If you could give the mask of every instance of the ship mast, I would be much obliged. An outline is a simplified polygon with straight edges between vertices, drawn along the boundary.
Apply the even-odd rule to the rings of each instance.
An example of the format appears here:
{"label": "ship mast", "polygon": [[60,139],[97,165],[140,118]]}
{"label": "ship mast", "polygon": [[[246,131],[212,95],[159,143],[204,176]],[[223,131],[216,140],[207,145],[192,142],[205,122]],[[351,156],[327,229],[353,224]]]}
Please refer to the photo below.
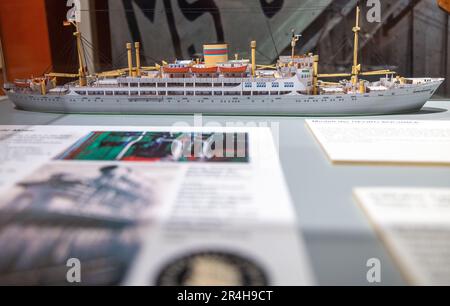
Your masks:
{"label": "ship mast", "polygon": [[77,51],[79,66],[77,74],[65,73],[56,73],[53,72],[45,75],[48,77],[63,78],[71,78],[78,77],[80,86],[87,86],[87,75],[88,73],[85,64],[82,42],[82,37],[81,33],[79,29],[79,23],[75,21],[64,21],[63,25],[68,26],[72,25],[75,27],[75,31],[73,34],[76,38]]}
{"label": "ship mast", "polygon": [[345,73],[323,74],[318,74],[317,77],[319,79],[325,78],[346,77],[351,77],[351,81],[352,85],[357,86],[359,82],[359,77],[362,76],[390,75],[396,74],[396,72],[389,70],[380,70],[364,72],[361,72],[361,65],[358,60],[359,44],[359,32],[361,31],[360,24],[360,16],[361,14],[360,3],[358,0],[356,8],[356,18],[355,25],[352,30],[354,34],[353,58],[353,62],[351,74]]}
{"label": "ship mast", "polygon": [[69,26],[73,25],[75,27],[75,31],[73,34],[76,38],[77,51],[78,59],[79,66],[77,74],[69,73],[60,73],[52,72],[45,75],[46,77],[63,78],[79,78],[79,86],[87,86],[87,78],[88,72],[85,63],[82,41],[82,35],[79,28],[79,22],[75,21],[64,21],[63,26]]}
{"label": "ship mast", "polygon": [[360,12],[359,1],[356,8],[356,23],[354,27],[353,26],[354,38],[354,44],[352,73],[352,77],[351,80],[353,85],[356,85],[358,82],[358,77],[361,71],[361,66],[358,62],[359,39],[359,33],[361,29],[359,25],[360,25]]}
{"label": "ship mast", "polygon": [[77,49],[79,65],[79,85],[82,86],[86,86],[87,82],[86,78],[87,74],[87,69],[86,69],[84,56],[82,43],[81,34],[79,27],[79,23],[76,21],[72,21],[68,23],[72,24],[75,28],[75,32],[73,34],[76,38]]}

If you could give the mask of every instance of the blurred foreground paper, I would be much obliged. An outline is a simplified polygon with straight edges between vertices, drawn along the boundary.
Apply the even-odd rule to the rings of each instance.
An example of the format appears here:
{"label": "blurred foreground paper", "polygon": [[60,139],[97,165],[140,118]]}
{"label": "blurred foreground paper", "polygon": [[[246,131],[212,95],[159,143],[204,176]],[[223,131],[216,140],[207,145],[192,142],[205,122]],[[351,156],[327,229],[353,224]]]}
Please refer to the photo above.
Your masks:
{"label": "blurred foreground paper", "polygon": [[275,225],[236,225],[232,227],[220,227],[215,229],[211,226],[199,225],[186,230],[179,226],[168,226],[160,227],[151,232],[147,240],[146,246],[138,257],[127,281],[127,285],[198,286],[208,285],[227,286],[265,286],[269,285],[288,286],[304,286],[313,284],[312,272],[305,256],[304,247],[295,227]]}
{"label": "blurred foreground paper", "polygon": [[307,125],[324,150],[331,161],[335,163],[356,163],[421,164],[450,165],[450,121],[412,121],[390,120],[307,120]]}
{"label": "blurred foreground paper", "polygon": [[[0,284],[8,285],[17,284],[52,285],[66,284],[67,260],[71,258],[79,259],[82,267],[82,285],[126,284],[153,285],[197,284],[234,285],[290,284],[307,285],[312,283],[311,272],[291,201],[286,187],[270,128],[172,127],[120,127],[28,126],[22,127],[0,126],[0,178]],[[184,269],[175,271],[179,260]]]}
{"label": "blurred foreground paper", "polygon": [[355,194],[358,202],[372,223],[376,231],[399,266],[407,281],[413,285],[450,285],[450,189],[382,188],[357,188]]}

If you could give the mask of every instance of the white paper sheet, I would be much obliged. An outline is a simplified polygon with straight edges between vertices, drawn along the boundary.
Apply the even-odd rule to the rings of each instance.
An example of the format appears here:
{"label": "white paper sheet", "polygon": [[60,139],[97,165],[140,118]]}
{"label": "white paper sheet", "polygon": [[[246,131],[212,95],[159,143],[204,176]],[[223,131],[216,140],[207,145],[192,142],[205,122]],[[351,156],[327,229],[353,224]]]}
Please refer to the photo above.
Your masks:
{"label": "white paper sheet", "polygon": [[450,285],[450,189],[414,188],[357,188],[355,192],[356,199],[370,220],[386,247],[400,267],[407,281],[414,285]]}
{"label": "white paper sheet", "polygon": [[18,180],[27,174],[31,173],[39,167],[53,158],[54,156],[81,137],[87,131],[79,128],[61,127],[37,126],[0,126],[0,191],[11,186]]}
{"label": "white paper sheet", "polygon": [[410,121],[388,120],[306,120],[307,124],[314,136],[319,142],[332,162],[354,163],[391,163],[450,164],[450,121]]}
{"label": "white paper sheet", "polygon": [[[92,232],[93,237],[102,237],[100,257],[108,255],[107,251],[118,247],[118,263],[132,255],[137,260],[128,262],[127,273],[121,279],[123,284],[156,285],[157,272],[171,260],[185,256],[221,258],[222,262],[206,260],[208,266],[216,264],[219,269],[227,268],[234,278],[214,281],[233,281],[237,284],[254,284],[241,282],[245,273],[258,270],[264,277],[255,278],[256,284],[263,279],[268,284],[289,284],[308,285],[314,283],[294,210],[284,179],[270,130],[266,128],[220,128],[75,126],[0,126],[0,146],[2,154],[0,161],[0,217],[8,220],[6,233],[25,232],[30,233],[17,236],[22,241],[34,240],[36,261],[49,250],[41,247],[52,243],[56,253],[58,243],[50,238],[81,234],[78,244],[64,249],[69,257],[73,252],[88,255],[90,251],[84,251],[84,239],[89,240],[89,231],[83,226],[70,232],[64,229],[65,222],[87,224],[102,224],[106,227],[113,227],[118,234]],[[0,236],[0,244],[10,251],[4,254],[15,257],[9,238]],[[40,222],[46,222],[46,236],[51,242],[39,243]],[[199,134],[203,135],[197,148],[195,142],[184,152],[184,142]],[[29,226],[10,224],[13,219],[36,223]],[[195,278],[197,283],[206,281],[201,272]],[[17,281],[23,271],[10,271]],[[0,284],[9,281],[0,274]],[[238,271],[240,264],[247,264],[245,270]],[[58,252],[57,258],[63,260],[65,255]],[[226,151],[220,156],[221,143]],[[32,259],[26,265],[33,267]],[[64,263],[52,262],[56,266]]]}
{"label": "white paper sheet", "polygon": [[184,229],[179,227],[163,226],[153,229],[147,239],[147,244],[140,254],[125,284],[130,285],[222,285],[231,285],[264,286],[268,285],[289,286],[304,286],[314,284],[312,272],[305,254],[302,239],[299,240],[298,231],[291,227],[269,225],[263,226],[243,225],[218,229],[199,224],[197,228]]}

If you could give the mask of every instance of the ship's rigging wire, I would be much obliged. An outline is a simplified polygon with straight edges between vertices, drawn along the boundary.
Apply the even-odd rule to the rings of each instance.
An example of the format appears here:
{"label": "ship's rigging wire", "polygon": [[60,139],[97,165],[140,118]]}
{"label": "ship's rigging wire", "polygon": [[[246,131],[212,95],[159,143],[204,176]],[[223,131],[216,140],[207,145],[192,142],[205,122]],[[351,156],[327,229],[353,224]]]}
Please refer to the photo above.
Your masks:
{"label": "ship's rigging wire", "polygon": [[[82,37],[83,41],[86,45],[89,48],[97,54],[98,54],[99,58],[105,63],[112,69],[114,68],[113,61],[113,59],[111,59],[96,48],[95,48],[93,44],[83,36]],[[127,52],[126,50],[120,54],[116,57],[116,62],[119,62],[127,56]],[[152,57],[145,54],[144,55],[145,50],[143,48],[141,51],[141,57],[148,58],[152,60],[153,61],[157,62],[157,60]]]}
{"label": "ship's rigging wire", "polygon": [[343,40],[338,48],[333,53],[332,58],[327,61],[321,61],[321,63],[323,63],[326,65],[334,65],[336,57],[339,56],[341,51],[346,47],[352,44],[352,43],[349,38],[347,38]]}
{"label": "ship's rigging wire", "polygon": [[[341,43],[337,50],[333,52],[332,56],[328,58],[328,61],[320,62],[326,66],[336,66],[335,60],[337,56],[339,56],[344,48],[347,46],[352,46],[353,43],[349,37],[346,37]],[[382,66],[387,67],[389,65],[383,65],[383,57],[379,54],[379,50],[375,47],[375,48],[371,49],[372,51],[371,55],[373,56],[375,61]],[[368,39],[364,36],[362,32],[358,34],[360,39],[364,44],[359,46],[358,53],[362,51],[364,48],[364,45],[368,43],[373,43],[373,36]],[[348,27],[348,22],[346,18],[343,19],[344,27]],[[316,48],[317,48],[319,44],[323,37],[320,37],[317,41]],[[345,63],[349,63],[348,57],[345,61]]]}
{"label": "ship's rigging wire", "polygon": [[87,39],[83,38],[82,34],[81,37],[81,47],[84,58],[84,63],[85,67],[82,68],[86,68],[86,73],[89,74],[90,74],[88,67],[90,66],[91,67],[94,69],[95,69],[95,62],[94,58],[91,57],[90,53],[87,52],[85,46],[85,41],[87,41]]}
{"label": "ship's rigging wire", "polygon": [[[297,11],[309,11],[329,9],[329,5],[325,6],[312,6],[300,8],[298,7],[278,6],[274,7],[270,7],[269,10],[277,11],[279,13],[279,9],[286,9],[290,13]],[[254,6],[252,7],[244,7],[246,8],[238,7],[240,8],[223,7],[215,9],[216,11],[225,12],[231,12],[235,11],[241,13],[252,12],[256,12],[261,13],[261,6]],[[128,13],[134,12],[133,9],[81,9],[80,11],[89,13],[96,12],[105,12],[118,11]],[[196,7],[194,8],[183,8],[184,13],[206,12],[211,12],[211,8],[201,7]],[[270,25],[269,21],[266,17],[266,25],[271,38],[272,43],[278,59],[280,53],[277,48]],[[82,40],[95,52],[101,56],[99,52],[94,47],[86,38]],[[257,53],[264,57],[271,63],[273,63],[273,59],[257,49]],[[160,9],[142,8],[140,10],[143,12],[151,12],[160,11]],[[157,60],[145,54],[145,50],[141,55],[146,59],[148,58],[156,62]],[[113,67],[113,63],[105,57],[101,59],[109,64]],[[88,60],[86,55],[85,57],[87,61]],[[124,56],[127,54],[124,52]]]}
{"label": "ship's rigging wire", "polygon": [[[216,12],[245,13],[257,13],[261,15],[262,11],[260,6],[256,6],[254,7],[238,7],[234,8],[228,7],[215,8],[207,7],[183,8],[183,12],[188,13]],[[286,13],[302,11],[315,11],[320,10],[329,9],[329,6],[312,6],[300,8],[299,7],[277,6],[266,10],[266,12],[275,12],[280,13],[280,9],[285,9]],[[116,11],[119,12],[132,13],[135,11],[132,9],[112,9],[80,9],[81,12],[112,12]],[[141,8],[140,11],[148,13],[160,12],[164,10],[154,8]]]}
{"label": "ship's rigging wire", "polygon": [[[111,68],[115,68],[113,66],[113,62],[106,56],[101,52],[96,49],[92,43],[83,36],[82,37],[83,43],[90,49],[96,53],[97,53],[101,60],[108,64]],[[157,64],[158,60],[146,54],[144,49],[141,49],[141,57],[145,59],[149,59]],[[127,51],[122,52],[117,58],[117,62],[121,60],[127,56]],[[92,64],[94,64],[91,56],[89,56],[89,60],[90,59]]]}
{"label": "ship's rigging wire", "polygon": [[88,67],[94,67],[95,63],[93,59],[91,57],[90,53],[86,51],[86,48],[84,48],[84,41],[82,40],[81,42],[82,50],[84,57],[85,62],[84,64],[86,68],[86,71],[89,75],[89,71]]}
{"label": "ship's rigging wire", "polygon": [[[95,47],[90,41],[83,36],[82,37],[83,43],[90,49],[98,56],[100,60],[107,64],[107,65],[112,67],[112,63],[110,58],[96,48]],[[96,63],[92,63],[93,65]],[[123,53],[126,54],[126,52]]]}
{"label": "ship's rigging wire", "polygon": [[[87,40],[86,38],[82,37],[83,47],[83,51],[87,62],[88,61],[93,65],[95,64],[95,60],[91,56],[86,54],[84,47],[85,45],[96,53],[102,61],[113,68],[114,67],[112,59],[106,56],[94,47],[92,43]],[[328,6],[311,6],[307,8],[304,8],[280,6],[281,7],[272,7],[271,10],[287,9],[289,13],[291,12],[321,10],[325,9],[334,10]],[[440,28],[443,27],[443,23],[431,18],[425,14],[417,12],[416,17],[430,25]],[[227,12],[236,11],[240,13],[244,13],[249,11],[261,13],[261,7],[236,8],[220,8],[216,11]],[[329,61],[325,62],[325,65],[333,65],[335,59],[343,49],[351,43],[348,38],[342,42],[342,43]],[[277,57],[279,57],[279,52],[276,45],[270,25],[269,20],[266,18],[266,25],[272,41]],[[89,13],[96,12],[105,12],[118,11],[123,12],[123,9],[83,9],[80,11]],[[382,57],[377,49],[378,48],[372,48],[372,55],[377,63],[382,63]],[[189,13],[206,11],[210,12],[211,8],[201,8],[197,7],[193,9],[185,8],[184,11]],[[157,62],[159,61],[143,52],[140,55],[144,58]],[[273,62],[272,58],[263,53],[257,49],[257,53],[272,62]],[[127,52],[125,51],[116,57],[120,62],[125,57]],[[158,9],[140,9],[144,12],[152,12],[159,11]],[[65,53],[67,51],[67,47],[72,47],[70,51],[72,51],[73,45],[68,44],[63,48]],[[51,64],[44,72],[48,72],[52,68]],[[373,45],[373,37],[369,40]],[[125,10],[125,12],[130,12],[134,10]],[[347,21],[345,18],[344,21],[347,25]],[[72,58],[73,54],[67,58]],[[366,38],[361,36],[362,40]],[[359,52],[363,49],[361,48],[358,52]],[[317,41],[320,42],[321,38]]]}
{"label": "ship's rigging wire", "polygon": [[127,52],[126,50],[121,53],[114,59],[115,61],[120,63],[121,61],[127,57]]}
{"label": "ship's rigging wire", "polygon": [[267,59],[271,62],[272,62],[272,59],[268,56],[263,53],[257,49],[256,48],[256,52]]}
{"label": "ship's rigging wire", "polygon": [[[372,53],[371,54],[373,58],[374,56],[374,61],[381,66],[385,68],[388,68],[389,65],[386,64],[384,60],[383,62],[383,57],[379,52],[378,48],[374,47],[376,48],[371,48]],[[375,45],[375,43],[373,39],[371,39],[370,43],[373,45]]]}
{"label": "ship's rigging wire", "polygon": [[269,32],[271,39],[272,42],[278,59],[279,56],[279,53],[277,48],[276,45],[273,35],[270,25],[269,21],[266,17],[266,22],[267,28]]}
{"label": "ship's rigging wire", "polygon": [[[326,30],[328,28],[328,24],[331,22],[330,18],[330,14],[327,14],[326,17],[327,20],[325,25],[321,27],[319,36],[317,39],[315,46],[310,50],[308,51],[313,52],[311,51],[315,49],[317,51],[318,46],[321,41],[326,34],[329,35],[329,31],[328,30],[328,34]],[[348,16],[343,13],[343,8],[341,8],[334,3],[331,3],[329,8],[326,10],[331,12],[332,15],[339,15],[341,19],[341,20],[345,20],[346,26],[347,26],[346,18],[344,17]]]}
{"label": "ship's rigging wire", "polygon": [[[59,55],[69,60],[67,61],[70,62],[72,61],[72,53],[71,53],[73,50],[74,44],[73,40],[68,40],[62,47],[59,51],[58,54]],[[50,63],[49,66],[46,67],[41,75],[44,75],[50,72],[55,69],[54,68],[53,63]]]}
{"label": "ship's rigging wire", "polygon": [[[149,59],[155,63],[156,63],[159,61],[154,58],[150,56],[145,54],[145,51],[141,53],[141,56],[145,58],[145,59]],[[146,63],[148,63],[147,60]]]}
{"label": "ship's rigging wire", "polygon": [[[104,61],[113,68],[113,62],[106,56],[96,49],[92,43],[83,36],[82,37],[82,41],[83,51],[85,45],[92,50],[97,53],[102,60]],[[142,49],[140,54],[142,58],[147,59],[145,60],[149,59],[155,63],[157,63],[161,61],[153,57],[146,54],[144,49]],[[127,51],[125,51],[116,58],[119,63],[123,58],[125,58],[127,54]],[[257,53],[272,62],[272,59],[268,56],[257,49]],[[90,63],[90,64],[95,65],[94,61],[90,55],[88,56],[85,52],[85,58],[89,57]],[[275,46],[275,49],[278,55],[278,49],[277,51]],[[237,54],[241,54],[241,51],[240,53]]]}

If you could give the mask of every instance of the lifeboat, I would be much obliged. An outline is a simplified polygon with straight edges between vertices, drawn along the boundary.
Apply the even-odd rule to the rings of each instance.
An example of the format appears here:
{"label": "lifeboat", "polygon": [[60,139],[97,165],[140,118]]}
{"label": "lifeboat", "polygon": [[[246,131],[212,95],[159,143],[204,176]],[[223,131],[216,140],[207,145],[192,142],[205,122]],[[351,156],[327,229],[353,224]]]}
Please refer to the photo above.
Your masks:
{"label": "lifeboat", "polygon": [[32,83],[37,84],[41,84],[43,82],[47,81],[47,79],[43,77],[36,77],[32,79]]}
{"label": "lifeboat", "polygon": [[243,66],[226,67],[224,66],[220,67],[220,71],[223,73],[245,73],[247,70],[248,65],[245,65]]}
{"label": "lifeboat", "polygon": [[165,73],[178,74],[184,74],[189,73],[189,67],[178,67],[164,66],[163,69]]}
{"label": "lifeboat", "polygon": [[211,67],[199,66],[192,66],[191,69],[192,73],[201,74],[208,74],[217,73],[218,67],[216,66]]}
{"label": "lifeboat", "polygon": [[30,80],[15,80],[14,83],[15,86],[21,88],[29,88],[30,86]]}

